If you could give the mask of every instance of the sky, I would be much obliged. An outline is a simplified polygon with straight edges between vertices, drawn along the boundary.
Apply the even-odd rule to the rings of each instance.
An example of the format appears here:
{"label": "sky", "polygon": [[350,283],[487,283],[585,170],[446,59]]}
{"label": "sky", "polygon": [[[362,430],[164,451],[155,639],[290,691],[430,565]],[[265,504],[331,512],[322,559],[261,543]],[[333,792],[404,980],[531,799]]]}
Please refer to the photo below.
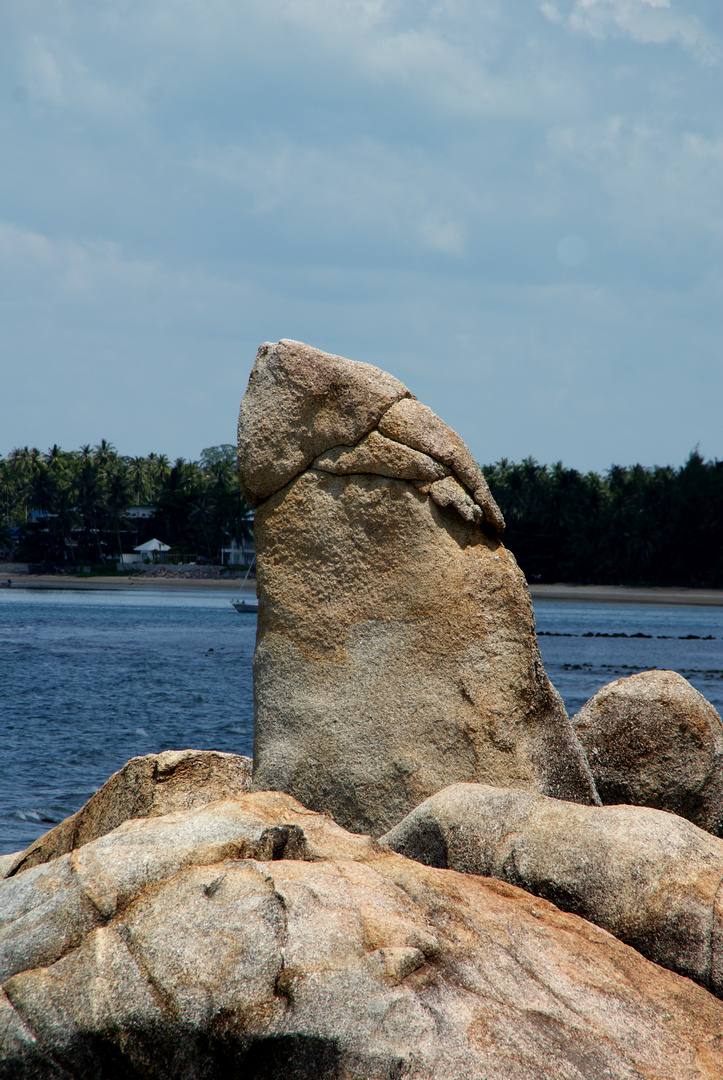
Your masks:
{"label": "sky", "polygon": [[723,5],[717,0],[34,0],[3,0],[0,18],[0,455],[22,445],[71,449],[109,439],[121,453],[197,457],[205,446],[234,442],[239,404],[260,342],[291,338],[389,370],[463,436],[479,461],[534,459],[601,471],[614,464],[682,464],[695,446],[705,458],[723,458],[723,79]]}

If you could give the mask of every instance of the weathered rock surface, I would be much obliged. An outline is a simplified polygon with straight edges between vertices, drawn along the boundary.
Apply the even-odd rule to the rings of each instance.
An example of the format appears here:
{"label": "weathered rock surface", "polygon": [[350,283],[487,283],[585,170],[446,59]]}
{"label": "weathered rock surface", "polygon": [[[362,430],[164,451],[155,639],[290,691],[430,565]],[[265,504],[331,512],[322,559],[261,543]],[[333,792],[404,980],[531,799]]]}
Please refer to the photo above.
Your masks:
{"label": "weathered rock surface", "polygon": [[43,835],[26,850],[6,859],[5,866],[0,862],[0,876],[10,876],[30,867],[54,859],[106,834],[128,819],[160,816],[176,810],[186,810],[232,795],[241,795],[250,789],[252,764],[249,757],[213,751],[181,750],[132,758],[102,786],[80,810]]}
{"label": "weathered rock surface", "polygon": [[312,468],[340,475],[367,473],[421,482],[434,482],[449,474],[450,470],[427,455],[380,435],[378,431],[372,431],[354,447],[338,446],[315,459]]}
{"label": "weathered rock surface", "polygon": [[410,393],[404,385],[381,369],[322,352],[296,341],[282,340],[276,344],[264,344],[260,348],[240,410],[238,437],[239,458],[244,463],[240,475],[244,495],[253,504],[278,490],[311,464],[319,454],[341,444],[352,446],[372,430],[389,406]]}
{"label": "weathered rock surface", "polygon": [[504,529],[504,520],[491,494],[483,474],[463,440],[426,406],[413,397],[398,402],[385,413],[379,423],[379,429],[382,434],[432,456],[452,468],[459,480],[468,488],[499,536]]}
{"label": "weathered rock surface", "polygon": [[572,721],[585,749],[603,804],[623,803],[660,808],[687,818],[717,836],[723,832],[723,724],[717,711],[689,682],[676,672],[654,670],[620,679],[604,687],[586,703]]}
{"label": "weathered rock surface", "polygon": [[80,1080],[130,1076],[162,1080],[287,1077],[296,1080],[370,1080],[401,1076],[416,1080],[718,1080],[723,1073],[723,1005],[700,987],[653,964],[597,927],[507,884],[419,865],[315,815],[280,793],[260,793],[152,819],[132,820],[74,852],[0,882],[0,1075],[6,1080]]}
{"label": "weathered rock surface", "polygon": [[0,878],[5,877],[17,859],[20,852],[15,852],[0,856]]}
{"label": "weathered rock surface", "polygon": [[[281,461],[293,460],[299,473],[259,505],[255,519],[259,615],[254,670],[255,704],[254,788],[285,790],[310,808],[329,812],[345,827],[374,834],[385,831],[433,792],[461,780],[529,788],[561,798],[592,802],[596,797],[589,770],[560,698],[545,674],[537,643],[529,591],[515,560],[498,539],[484,478],[460,438],[420,403],[406,396],[385,409],[375,432],[367,428],[389,394],[386,375],[375,392],[370,367],[355,376],[355,365],[286,341],[265,351],[241,409],[239,465],[243,487],[259,490],[258,463],[268,451],[262,418],[274,418],[273,454]],[[322,411],[324,431],[337,432],[334,410],[350,407],[342,391],[326,397],[307,394],[300,402],[286,392],[293,373],[296,348],[303,386],[323,385],[325,365],[368,390],[371,404],[360,411],[357,446],[334,445],[320,454],[299,453],[299,432],[317,432],[316,408]],[[451,474],[427,481],[410,478],[411,471],[436,466]],[[354,427],[356,420],[345,411],[338,424]]]}
{"label": "weathered rock surface", "polygon": [[597,924],[657,963],[689,977],[723,997],[723,842],[678,816],[646,808],[622,806],[595,807],[564,803],[531,793],[459,783],[427,799],[381,839],[396,851],[427,864],[497,878],[521,887]]}
{"label": "weathered rock surface", "polygon": [[450,476],[435,482],[429,486],[429,494],[434,502],[442,509],[453,508],[467,522],[473,524],[480,524],[483,519],[483,514],[480,508],[469,495],[464,488],[455,478]]}

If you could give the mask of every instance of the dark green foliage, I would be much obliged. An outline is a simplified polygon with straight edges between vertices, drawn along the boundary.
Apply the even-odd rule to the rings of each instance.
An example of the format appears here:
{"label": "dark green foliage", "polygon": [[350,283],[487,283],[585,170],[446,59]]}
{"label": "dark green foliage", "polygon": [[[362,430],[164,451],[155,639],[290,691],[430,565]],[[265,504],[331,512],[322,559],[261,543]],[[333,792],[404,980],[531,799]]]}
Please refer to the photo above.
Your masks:
{"label": "dark green foliage", "polygon": [[603,478],[595,473],[581,474],[558,463],[550,467],[528,459],[517,465],[504,460],[483,470],[508,524],[504,539],[530,581],[656,586],[723,587],[723,461],[704,461],[696,449],[683,467],[612,466]]}
{"label": "dark green foliage", "polygon": [[[547,467],[529,459],[517,464],[504,460],[483,469],[507,522],[506,541],[530,581],[701,587],[723,587],[723,461],[705,461],[696,450],[682,467],[612,466],[604,477],[594,473],[582,474],[559,463]],[[156,535],[179,553],[200,555],[217,563],[221,548],[249,536],[248,506],[238,487],[234,447],[229,444],[204,449],[197,463],[150,453],[147,457],[123,457],[105,440],[98,445],[66,453],[54,445],[46,454],[26,447],[0,459],[0,549],[12,548],[15,558],[46,564],[114,562],[116,555]],[[138,505],[155,507],[155,516],[147,520],[129,519],[129,510]]]}
{"label": "dark green foliage", "polygon": [[[181,554],[202,554],[208,561],[219,562],[221,548],[249,535],[248,506],[241,493],[236,473],[234,447],[224,445],[203,450],[199,463],[177,459],[172,465],[164,455],[150,454],[146,457],[123,457],[104,439],[99,445],[65,453],[55,445],[45,454],[34,448],[14,449],[7,458],[0,458],[0,548],[11,548],[16,559],[51,565],[114,562],[119,553],[156,536]],[[152,518],[133,517],[134,507],[153,507]]]}

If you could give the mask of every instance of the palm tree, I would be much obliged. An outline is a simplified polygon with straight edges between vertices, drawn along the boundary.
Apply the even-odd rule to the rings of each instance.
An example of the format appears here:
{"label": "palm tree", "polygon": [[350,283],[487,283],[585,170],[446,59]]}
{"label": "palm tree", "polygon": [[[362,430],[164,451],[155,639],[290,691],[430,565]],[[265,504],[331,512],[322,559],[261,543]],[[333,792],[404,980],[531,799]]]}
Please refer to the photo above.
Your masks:
{"label": "palm tree", "polygon": [[213,562],[213,554],[208,529],[214,525],[216,520],[217,505],[213,499],[206,493],[200,495],[190,508],[189,516],[191,520],[199,523],[201,528],[205,543],[206,548],[210,561]]}
{"label": "palm tree", "polygon": [[130,481],[135,497],[135,504],[138,505],[150,497],[150,465],[149,460],[141,456],[124,458]]}
{"label": "palm tree", "polygon": [[82,527],[87,547],[90,548],[92,536],[95,543],[100,561],[104,561],[99,529],[99,516],[102,512],[104,499],[103,476],[95,460],[89,445],[81,446],[77,476],[77,508],[82,520]]}
{"label": "palm tree", "polygon": [[164,485],[170,474],[171,468],[169,458],[165,455],[157,455],[153,452],[148,455],[149,483],[151,502],[157,503]]}
{"label": "palm tree", "polygon": [[116,467],[109,475],[106,483],[104,522],[107,529],[115,534],[119,553],[122,557],[122,546],[120,534],[129,521],[126,516],[130,498],[129,486],[130,478],[122,468]]}

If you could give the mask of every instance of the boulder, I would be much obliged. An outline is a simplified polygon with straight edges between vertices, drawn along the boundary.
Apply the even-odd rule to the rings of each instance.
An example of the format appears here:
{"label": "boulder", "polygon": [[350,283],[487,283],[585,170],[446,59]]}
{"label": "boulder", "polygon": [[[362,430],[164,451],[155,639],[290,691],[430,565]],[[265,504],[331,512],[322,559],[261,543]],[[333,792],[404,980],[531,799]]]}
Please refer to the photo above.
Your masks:
{"label": "boulder", "polygon": [[723,833],[723,724],[715,708],[685,679],[675,671],[653,670],[620,679],[604,687],[587,702],[573,720],[579,738],[585,748],[602,802],[606,804],[623,803],[663,809],[689,819],[702,828],[717,835]]}
{"label": "boulder", "polygon": [[396,851],[426,864],[491,877],[512,883],[602,927],[655,962],[699,982],[720,997],[723,990],[723,841],[672,814],[642,807],[573,805],[526,792],[460,783],[438,793],[420,805],[381,839]]}
{"label": "boulder", "polygon": [[160,816],[176,810],[186,810],[231,795],[244,793],[250,789],[252,763],[249,757],[213,751],[182,750],[165,752],[132,758],[102,786],[80,810],[44,834],[26,849],[0,863],[0,876],[12,876],[20,871],[63,855],[111,831],[127,819]]}
{"label": "boulder", "polygon": [[723,1004],[695,984],[651,963],[598,927],[508,884],[418,865],[307,810],[282,793],[260,792],[157,818],[133,819],[73,852],[0,881],[0,1076],[5,1080],[79,1080],[126,1076],[155,1080],[288,1077],[298,1080],[406,1077],[410,1080],[598,1080],[718,1080],[723,1073]]}
{"label": "boulder", "polygon": [[0,855],[0,878],[5,877],[19,856],[23,852],[14,852],[3,855]]}
{"label": "boulder", "polygon": [[[377,415],[390,394],[388,376],[355,364],[288,342],[262,348],[240,415],[239,467],[243,490],[261,491],[257,462],[265,460],[268,418],[274,418],[273,455],[277,461],[294,461],[297,475],[268,480],[255,519],[259,613],[254,669],[255,717],[254,788],[284,790],[312,809],[328,812],[344,827],[376,835],[385,831],[431,793],[460,780],[522,787],[566,799],[592,803],[597,798],[587,764],[561,701],[544,670],[537,642],[529,589],[513,557],[498,538],[501,518],[478,467],[461,439],[417,399],[402,396]],[[362,386],[369,397],[355,422],[348,394],[290,396],[288,385],[317,386],[344,375],[356,394]],[[323,431],[340,443],[318,451],[316,408],[323,414]],[[296,348],[300,375],[294,378]]]}

